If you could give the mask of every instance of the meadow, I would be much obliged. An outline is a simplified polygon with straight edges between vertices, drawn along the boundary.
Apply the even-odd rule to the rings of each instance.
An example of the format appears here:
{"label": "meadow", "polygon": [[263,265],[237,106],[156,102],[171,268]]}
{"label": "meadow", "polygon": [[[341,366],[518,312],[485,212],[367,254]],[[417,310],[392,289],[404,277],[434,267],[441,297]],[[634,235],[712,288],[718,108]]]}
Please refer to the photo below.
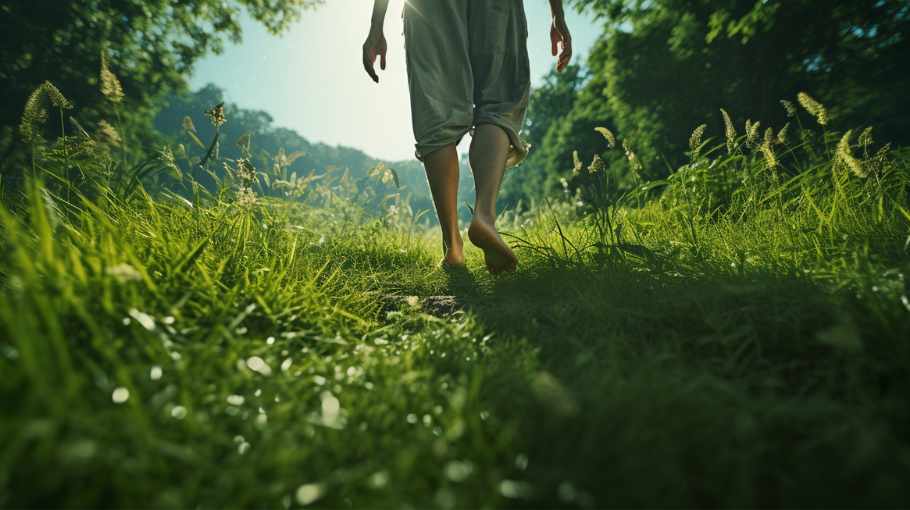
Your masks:
{"label": "meadow", "polygon": [[[398,195],[364,200],[363,190],[348,180],[317,176],[281,185],[295,193],[283,198],[244,160],[220,161],[210,148],[194,161],[196,174],[225,165],[214,189],[202,187],[168,149],[153,159],[127,164],[127,145],[76,131],[51,143],[33,142],[32,163],[16,190],[4,181],[6,199],[0,213],[0,390],[4,404],[0,424],[0,507],[522,508],[635,506],[900,507],[910,503],[910,406],[910,305],[906,275],[910,268],[910,155],[874,141],[871,131],[833,131],[823,105],[801,93],[801,110],[785,101],[795,128],[763,131],[749,120],[742,134],[724,110],[724,140],[704,139],[704,126],[692,133],[688,163],[660,182],[644,180],[632,145],[601,128],[605,150],[619,151],[620,159],[566,162],[566,171],[584,184],[522,212],[504,212],[499,223],[522,260],[516,273],[494,277],[484,273],[480,252],[468,250],[468,272],[440,270],[438,240]],[[41,86],[51,116],[27,108],[22,130],[62,115],[66,99],[50,86]],[[385,186],[398,181],[392,170],[380,166],[370,176]],[[185,182],[176,192],[161,183]]]}

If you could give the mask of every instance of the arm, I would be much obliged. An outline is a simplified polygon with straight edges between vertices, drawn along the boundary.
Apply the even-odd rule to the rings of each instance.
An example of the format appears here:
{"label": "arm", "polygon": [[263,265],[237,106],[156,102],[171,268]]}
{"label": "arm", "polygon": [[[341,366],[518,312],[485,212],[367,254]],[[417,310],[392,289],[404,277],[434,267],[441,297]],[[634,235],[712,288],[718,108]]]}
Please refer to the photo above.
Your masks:
{"label": "arm", "polygon": [[566,24],[563,6],[563,0],[549,0],[552,15],[551,36],[551,52],[554,57],[558,55],[557,66],[557,71],[563,71],[571,60],[572,54],[572,41],[570,32]]}
{"label": "arm", "polygon": [[378,84],[379,78],[375,70],[375,61],[378,55],[380,58],[380,69],[386,70],[386,63],[387,45],[383,30],[384,21],[388,6],[388,0],[374,0],[370,31],[363,46],[363,65],[365,70],[372,80]]}

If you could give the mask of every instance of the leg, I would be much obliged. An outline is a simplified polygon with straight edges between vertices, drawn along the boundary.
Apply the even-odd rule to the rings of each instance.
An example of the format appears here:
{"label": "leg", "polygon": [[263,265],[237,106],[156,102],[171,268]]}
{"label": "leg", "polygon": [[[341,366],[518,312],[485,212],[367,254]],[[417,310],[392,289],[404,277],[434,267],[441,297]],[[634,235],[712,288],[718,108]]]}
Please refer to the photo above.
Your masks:
{"label": "leg", "polygon": [[457,202],[457,196],[459,181],[459,164],[455,145],[450,145],[434,151],[424,158],[424,162],[427,176],[442,232],[445,253],[442,265],[455,267],[464,265],[463,244],[458,225]]}
{"label": "leg", "polygon": [[510,139],[504,130],[494,124],[482,124],[476,127],[470,149],[470,161],[475,180],[476,196],[474,215],[468,233],[471,242],[483,250],[488,269],[493,273],[515,270],[517,259],[511,249],[501,238],[495,228],[496,210],[496,201],[501,183],[510,146]]}

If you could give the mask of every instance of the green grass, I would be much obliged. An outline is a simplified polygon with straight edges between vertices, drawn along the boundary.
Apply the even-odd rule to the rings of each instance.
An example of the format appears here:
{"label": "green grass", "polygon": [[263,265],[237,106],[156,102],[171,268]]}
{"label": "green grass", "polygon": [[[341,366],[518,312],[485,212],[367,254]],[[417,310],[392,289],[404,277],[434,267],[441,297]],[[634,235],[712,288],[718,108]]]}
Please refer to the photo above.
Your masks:
{"label": "green grass", "polygon": [[[0,425],[0,507],[399,507],[426,508],[672,506],[898,506],[910,505],[910,369],[910,317],[906,159],[897,158],[888,171],[864,179],[848,178],[839,164],[818,164],[773,183],[740,184],[729,197],[707,183],[699,165],[679,171],[663,198],[632,209],[613,199],[580,207],[563,203],[503,220],[522,257],[517,273],[495,278],[483,273],[480,253],[468,251],[470,274],[437,271],[438,242],[431,233],[330,207],[271,200],[247,207],[214,199],[191,203],[165,195],[97,193],[69,204],[32,179],[22,202],[0,212],[0,394],[4,403]],[[428,315],[405,298],[452,294],[464,309],[443,317]],[[765,175],[757,159],[738,154],[714,157],[721,169]]]}

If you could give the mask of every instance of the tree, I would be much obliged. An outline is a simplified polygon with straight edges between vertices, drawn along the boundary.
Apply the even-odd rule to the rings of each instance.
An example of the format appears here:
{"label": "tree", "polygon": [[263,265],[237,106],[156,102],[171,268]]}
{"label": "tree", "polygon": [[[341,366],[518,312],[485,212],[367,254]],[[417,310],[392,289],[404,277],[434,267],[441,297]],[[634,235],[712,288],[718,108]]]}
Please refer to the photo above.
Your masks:
{"label": "tree", "polygon": [[280,32],[298,17],[302,10],[322,2],[318,0],[152,0],[14,0],[0,5],[0,28],[5,42],[0,47],[0,90],[6,106],[0,110],[0,151],[6,161],[17,148],[15,128],[27,97],[42,82],[49,79],[77,105],[79,118],[88,124],[113,113],[105,109],[97,84],[102,54],[106,54],[111,68],[121,80],[130,109],[119,112],[123,125],[132,127],[133,136],[148,137],[147,122],[151,119],[154,100],[166,92],[184,87],[186,77],[197,59],[210,52],[220,52],[226,39],[237,42],[241,37],[240,16],[242,8],[273,32]]}
{"label": "tree", "polygon": [[903,144],[910,142],[910,96],[902,92],[910,87],[910,69],[903,63],[910,51],[910,3],[887,0],[861,0],[845,2],[834,0],[574,0],[577,7],[590,9],[607,22],[607,28],[588,61],[590,78],[582,87],[570,110],[537,118],[538,112],[530,111],[531,123],[547,122],[552,126],[537,152],[547,161],[538,164],[551,183],[559,165],[565,169],[572,150],[590,151],[596,136],[588,132],[595,123],[616,129],[618,135],[630,141],[652,177],[661,176],[684,160],[688,136],[696,125],[709,123],[708,136],[721,134],[719,108],[728,109],[741,127],[746,119],[780,127],[788,120],[778,100],[794,98],[798,91],[808,91],[828,105],[832,124],[846,128],[874,125],[880,139]]}
{"label": "tree", "polygon": [[533,90],[529,104],[527,118],[523,131],[523,135],[531,146],[531,151],[527,159],[518,167],[508,172],[502,186],[501,201],[508,206],[514,206],[523,197],[540,196],[553,185],[553,177],[558,171],[553,165],[553,158],[549,152],[557,145],[548,140],[563,126],[566,113],[572,110],[579,90],[587,78],[581,67],[575,64],[568,66],[561,74],[552,69],[545,77],[542,85]]}
{"label": "tree", "polygon": [[[203,113],[213,106],[223,103],[226,121],[220,128],[219,157],[231,160],[249,157],[254,168],[273,180],[278,178],[275,166],[283,153],[288,164],[281,170],[289,176],[293,173],[302,178],[312,172],[323,174],[330,168],[336,168],[339,173],[348,171],[353,179],[368,182],[370,170],[382,163],[396,172],[404,194],[408,195],[415,210],[432,209],[432,203],[422,166],[417,161],[386,162],[375,159],[355,148],[311,142],[293,130],[273,126],[273,118],[266,112],[246,109],[224,101],[224,92],[212,83],[194,92],[182,92],[169,95],[161,103],[155,117],[154,125],[155,131],[162,133],[177,155],[193,152],[192,161],[197,161],[215,135],[215,129]],[[183,172],[191,173],[196,180],[204,184],[214,184],[201,172],[178,157]],[[198,142],[187,134],[185,117],[190,117]],[[224,177],[224,168],[214,165],[213,172]],[[241,149],[241,145],[250,147],[250,154]],[[185,149],[177,149],[178,144],[183,144]]]}

